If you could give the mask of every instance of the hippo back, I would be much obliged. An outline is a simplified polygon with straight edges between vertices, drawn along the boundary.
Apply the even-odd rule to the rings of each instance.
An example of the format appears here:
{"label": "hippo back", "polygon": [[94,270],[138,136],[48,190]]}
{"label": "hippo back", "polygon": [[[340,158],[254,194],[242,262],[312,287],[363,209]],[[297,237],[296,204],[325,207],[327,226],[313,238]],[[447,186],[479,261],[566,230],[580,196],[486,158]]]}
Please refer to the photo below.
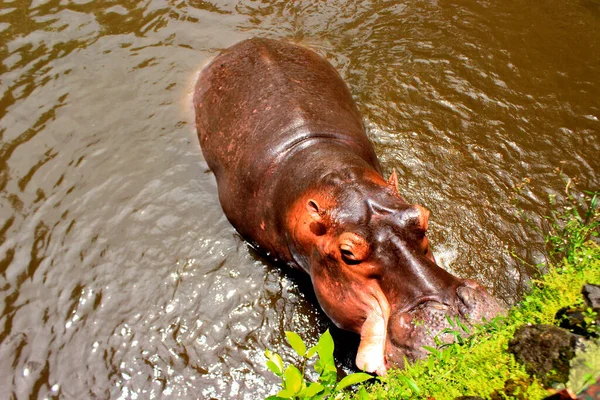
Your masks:
{"label": "hippo back", "polygon": [[365,133],[361,117],[346,85],[333,67],[317,54],[305,48],[279,41],[254,38],[239,43],[227,49],[213,60],[201,73],[197,82],[194,95],[197,131],[205,159],[217,178],[221,205],[232,224],[250,241],[257,243],[256,227],[264,223],[264,207],[269,208],[279,194],[272,190],[283,178],[289,183],[302,180],[302,174],[295,165],[286,164],[287,158],[296,148],[305,147],[308,142],[335,141],[348,147],[374,169],[380,170],[375,153]]}

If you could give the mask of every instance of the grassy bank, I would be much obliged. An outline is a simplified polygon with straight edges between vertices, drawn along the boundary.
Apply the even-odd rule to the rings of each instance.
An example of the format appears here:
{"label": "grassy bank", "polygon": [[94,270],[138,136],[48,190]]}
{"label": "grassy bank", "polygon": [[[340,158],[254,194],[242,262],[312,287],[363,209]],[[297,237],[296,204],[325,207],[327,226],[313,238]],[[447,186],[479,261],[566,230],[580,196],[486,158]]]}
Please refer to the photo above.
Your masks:
{"label": "grassy bank", "polygon": [[496,320],[484,327],[478,328],[474,335],[467,339],[462,338],[468,334],[457,326],[455,334],[459,342],[447,347],[441,352],[432,351],[432,355],[426,360],[421,361],[401,371],[391,371],[385,380],[365,387],[357,392],[356,398],[383,399],[391,398],[404,399],[454,399],[460,396],[477,396],[494,399],[541,399],[549,395],[548,389],[543,387],[536,378],[528,375],[524,367],[516,362],[512,354],[507,351],[509,341],[518,327],[524,324],[553,324],[555,313],[562,307],[577,304],[583,304],[580,292],[583,284],[588,283],[600,284],[600,246],[592,240],[599,234],[600,212],[597,207],[598,193],[588,193],[586,197],[569,195],[564,206],[554,204],[555,210],[548,219],[549,231],[546,235],[549,255],[547,264],[539,266],[548,271],[533,282],[529,294],[501,320]]}

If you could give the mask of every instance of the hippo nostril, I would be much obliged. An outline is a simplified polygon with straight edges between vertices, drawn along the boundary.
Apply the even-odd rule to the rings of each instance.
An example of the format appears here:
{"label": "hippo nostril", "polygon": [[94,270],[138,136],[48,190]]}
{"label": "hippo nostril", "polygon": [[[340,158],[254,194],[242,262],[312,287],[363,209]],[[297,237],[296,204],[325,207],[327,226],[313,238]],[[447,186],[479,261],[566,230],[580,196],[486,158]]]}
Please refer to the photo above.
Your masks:
{"label": "hippo nostril", "polygon": [[484,318],[488,320],[505,311],[503,307],[498,303],[496,299],[489,294],[486,290],[477,284],[474,284],[470,282],[465,282],[465,284],[457,288],[456,293],[461,302],[457,305],[461,314],[469,320],[480,321]]}
{"label": "hippo nostril", "polygon": [[474,307],[476,307],[477,301],[477,295],[476,290],[468,286],[459,286],[456,291],[457,296],[460,300],[460,304],[457,304],[459,311],[463,317],[470,317]]}
{"label": "hippo nostril", "polygon": [[469,307],[474,303],[476,294],[474,289],[471,288],[467,286],[461,286],[456,289],[457,295],[464,304],[465,306]]}

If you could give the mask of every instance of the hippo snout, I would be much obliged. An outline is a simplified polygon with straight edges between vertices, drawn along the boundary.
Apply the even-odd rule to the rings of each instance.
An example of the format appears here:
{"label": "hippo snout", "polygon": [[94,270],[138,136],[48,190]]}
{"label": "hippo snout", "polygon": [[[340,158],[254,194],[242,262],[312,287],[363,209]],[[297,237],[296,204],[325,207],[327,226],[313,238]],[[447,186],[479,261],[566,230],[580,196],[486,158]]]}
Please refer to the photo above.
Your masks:
{"label": "hippo snout", "polygon": [[435,301],[424,301],[408,311],[392,313],[389,320],[385,359],[387,368],[403,368],[405,358],[410,361],[425,358],[428,353],[422,346],[436,347],[438,343],[451,343],[455,338],[449,331],[458,329],[453,321],[459,321],[465,326],[469,327],[486,319],[489,320],[506,310],[482,287],[474,281],[466,281],[456,288],[456,295],[450,305]]}
{"label": "hippo snout", "polygon": [[434,301],[426,301],[407,312],[396,313],[391,316],[388,327],[388,340],[386,346],[386,362],[388,368],[403,368],[405,359],[412,361],[426,357],[427,353],[423,346],[436,347],[436,337],[443,342],[449,342],[453,339],[451,335],[440,333],[445,329],[450,327],[447,317],[455,314],[450,306]]}

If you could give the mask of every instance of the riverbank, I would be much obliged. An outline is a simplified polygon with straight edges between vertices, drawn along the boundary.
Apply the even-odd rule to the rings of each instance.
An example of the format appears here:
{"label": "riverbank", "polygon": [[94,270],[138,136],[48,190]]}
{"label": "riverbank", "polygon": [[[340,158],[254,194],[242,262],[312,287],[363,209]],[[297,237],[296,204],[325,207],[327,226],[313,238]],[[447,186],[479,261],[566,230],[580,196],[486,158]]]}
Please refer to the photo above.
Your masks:
{"label": "riverbank", "polygon": [[[489,399],[542,399],[553,393],[553,388],[544,387],[539,379],[528,374],[524,366],[518,363],[508,349],[509,343],[518,327],[531,324],[554,324],[556,311],[564,307],[583,304],[581,289],[585,283],[600,284],[600,248],[598,241],[600,222],[600,212],[598,208],[598,193],[588,193],[584,196],[567,194],[566,205],[555,205],[555,210],[549,218],[546,238],[548,246],[548,262],[538,266],[541,273],[539,279],[533,280],[530,293],[503,318],[496,319],[485,326],[477,328],[473,335],[465,339],[469,332],[456,325],[454,332],[456,343],[443,349],[431,349],[432,356],[403,370],[391,371],[386,378],[377,383],[360,388],[356,394],[357,399],[433,399],[438,400],[453,399],[463,396],[477,396]],[[568,381],[576,393],[582,383]]]}

